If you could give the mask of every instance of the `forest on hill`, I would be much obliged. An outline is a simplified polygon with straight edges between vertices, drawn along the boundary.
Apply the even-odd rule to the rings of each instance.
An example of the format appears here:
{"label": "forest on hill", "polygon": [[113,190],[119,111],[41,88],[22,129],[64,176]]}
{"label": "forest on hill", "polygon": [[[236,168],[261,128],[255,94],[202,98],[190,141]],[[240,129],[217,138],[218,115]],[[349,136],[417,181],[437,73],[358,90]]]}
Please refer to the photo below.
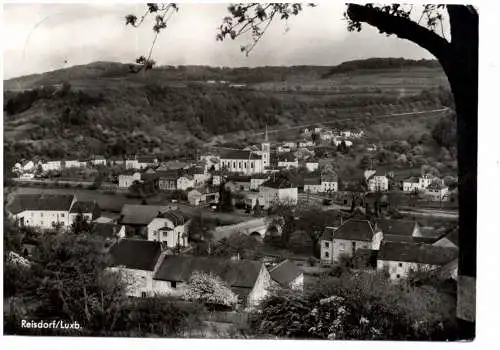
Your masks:
{"label": "forest on hill", "polygon": [[[121,83],[116,85],[115,77],[124,73],[114,69],[115,78],[103,78],[111,71],[97,68],[103,65],[117,66],[108,62],[75,67],[81,74],[55,71],[36,76],[38,82],[43,81],[44,75],[59,86],[46,85],[26,91],[4,91],[4,147],[6,159],[11,161],[34,156],[49,158],[86,158],[93,154],[110,156],[137,153],[155,153],[162,159],[170,159],[182,156],[193,156],[195,151],[209,143],[218,135],[254,133],[266,127],[285,127],[310,122],[333,122],[338,119],[343,127],[364,127],[374,123],[378,115],[440,108],[451,104],[447,86],[438,86],[443,72],[436,67],[422,73],[410,67],[406,73],[399,68],[384,72],[383,79],[377,79],[377,73],[370,77],[371,86],[366,87],[365,80],[332,90],[327,83],[334,80],[319,77],[333,67],[260,67],[261,75],[248,72],[247,77],[258,77],[259,81],[275,82],[302,75],[306,88],[301,90],[275,91],[261,86],[254,89],[251,84],[243,89],[232,88],[227,85],[213,86],[198,83],[210,71],[223,72],[222,78],[245,76],[242,72],[255,70],[248,68],[223,68],[197,67],[202,70],[195,74],[192,67],[183,67],[193,75],[181,77],[188,82],[184,85],[170,85],[161,73],[163,68],[149,72],[150,77],[141,77],[129,73],[120,79]],[[408,87],[413,89],[411,94],[398,93],[406,85],[396,84],[402,81],[402,76],[406,76]],[[81,85],[83,71],[87,72],[85,85]],[[122,82],[142,81],[139,85],[126,84]],[[315,90],[308,90],[306,86],[314,86]],[[59,73],[61,80],[54,80]],[[69,76],[77,78],[64,80]],[[412,122],[406,119],[400,123]],[[313,70],[316,74],[307,74]]]}

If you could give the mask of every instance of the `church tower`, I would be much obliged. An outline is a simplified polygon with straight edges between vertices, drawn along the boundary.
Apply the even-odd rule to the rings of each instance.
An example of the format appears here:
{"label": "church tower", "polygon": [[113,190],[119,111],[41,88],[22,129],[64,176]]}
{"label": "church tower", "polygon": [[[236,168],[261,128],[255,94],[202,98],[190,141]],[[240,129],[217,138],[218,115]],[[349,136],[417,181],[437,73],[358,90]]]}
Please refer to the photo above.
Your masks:
{"label": "church tower", "polygon": [[265,137],[263,142],[262,143],[262,160],[263,170],[270,165],[270,143],[268,140],[268,136],[267,125],[266,123]]}

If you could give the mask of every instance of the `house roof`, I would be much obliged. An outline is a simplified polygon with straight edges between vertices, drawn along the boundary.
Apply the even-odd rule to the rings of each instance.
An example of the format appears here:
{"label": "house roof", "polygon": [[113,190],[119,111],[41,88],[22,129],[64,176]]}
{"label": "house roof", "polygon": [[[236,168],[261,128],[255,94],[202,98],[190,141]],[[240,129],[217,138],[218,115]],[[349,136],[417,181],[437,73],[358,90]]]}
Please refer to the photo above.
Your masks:
{"label": "house roof", "polygon": [[406,179],[402,182],[409,183],[419,183],[419,178],[415,177],[410,177]]}
{"label": "house roof", "polygon": [[458,228],[457,228],[450,231],[444,235],[433,244],[438,245],[442,245],[445,241],[446,240],[450,243],[456,246],[457,247],[459,247],[459,233]]}
{"label": "house roof", "polygon": [[163,213],[171,209],[169,206],[149,205],[144,205],[126,204],[122,206],[121,214],[121,218],[120,223],[128,225],[142,225],[146,226],[156,217],[161,213]]}
{"label": "house roof", "polygon": [[411,237],[417,224],[413,221],[407,220],[399,220],[381,219],[375,221],[376,229],[380,229],[384,235],[410,236]]}
{"label": "house roof", "polygon": [[125,268],[142,270],[153,271],[161,253],[161,246],[160,242],[142,240],[122,239],[111,247],[110,252],[112,259],[112,266],[125,266]]}
{"label": "house roof", "polygon": [[251,177],[249,176],[231,176],[226,180],[234,182],[249,182],[251,181]]}
{"label": "house roof", "polygon": [[177,170],[163,171],[159,171],[157,170],[156,174],[159,179],[166,179],[177,180],[180,176]]}
{"label": "house roof", "polygon": [[330,174],[325,174],[321,176],[321,181],[324,182],[337,182],[338,180],[338,175],[336,173],[332,173]]}
{"label": "house roof", "polygon": [[291,282],[292,282],[303,273],[296,264],[291,261],[287,259],[280,263],[269,270],[272,279],[277,282],[284,287],[288,287]]}
{"label": "house roof", "polygon": [[220,158],[223,159],[246,160],[251,159],[260,159],[260,156],[255,153],[251,151],[239,150],[227,150],[222,152],[221,153]]}
{"label": "house roof", "polygon": [[262,267],[262,263],[248,260],[230,260],[208,257],[179,256],[167,255],[163,261],[154,277],[155,281],[156,280],[187,282],[194,271],[200,271],[217,275],[228,284],[231,288],[235,287],[244,288],[253,288]]}
{"label": "house roof", "polygon": [[251,179],[268,179],[269,177],[269,175],[265,174],[255,174],[251,176]]}
{"label": "house roof", "polygon": [[22,195],[17,195],[7,207],[7,210],[13,214],[17,214],[26,210],[35,211],[68,211],[71,209],[71,205],[75,196],[73,195],[51,194],[20,194]]}
{"label": "house roof", "polygon": [[447,247],[434,246],[425,244],[402,242],[382,242],[379,253],[378,259],[381,260],[390,261],[409,262],[434,265],[444,265],[457,257],[459,249]]}
{"label": "house roof", "polygon": [[139,163],[154,163],[157,158],[154,156],[139,156],[137,159]]}
{"label": "house roof", "polygon": [[288,178],[284,177],[277,177],[273,179],[271,176],[271,179],[267,181],[262,184],[262,187],[267,187],[280,189],[281,188],[290,188],[294,187],[294,186]]}
{"label": "house roof", "polygon": [[446,188],[446,186],[441,183],[437,182],[434,182],[430,184],[427,188],[428,189],[440,190]]}
{"label": "house roof", "polygon": [[368,220],[364,220],[350,219],[340,226],[333,234],[333,239],[341,239],[361,241],[370,241],[371,243],[374,233],[373,228]]}
{"label": "house roof", "polygon": [[397,242],[415,242],[418,240],[415,240],[412,236],[398,235],[385,234],[383,235],[383,239],[384,241]]}
{"label": "house roof", "polygon": [[304,178],[303,182],[305,186],[306,185],[321,185],[321,179],[318,177],[314,178]]}
{"label": "house roof", "polygon": [[93,213],[96,208],[98,205],[96,201],[76,201],[71,208],[70,213]]}
{"label": "house roof", "polygon": [[185,224],[190,218],[188,215],[178,210],[171,210],[158,215],[158,218],[164,218],[170,220],[175,226],[179,226]]}

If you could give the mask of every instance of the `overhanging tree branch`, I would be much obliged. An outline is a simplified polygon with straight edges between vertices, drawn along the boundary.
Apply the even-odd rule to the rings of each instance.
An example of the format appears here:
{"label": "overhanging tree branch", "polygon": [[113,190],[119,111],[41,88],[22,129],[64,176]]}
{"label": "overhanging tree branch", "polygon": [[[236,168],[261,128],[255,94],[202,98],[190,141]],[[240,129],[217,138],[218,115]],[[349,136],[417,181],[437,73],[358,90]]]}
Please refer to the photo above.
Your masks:
{"label": "overhanging tree branch", "polygon": [[364,5],[353,4],[349,4],[347,10],[347,14],[350,20],[354,22],[364,22],[378,29],[382,33],[393,34],[400,38],[412,41],[428,51],[436,57],[440,61],[447,56],[450,44],[446,39],[420,25],[408,18],[402,17],[394,16],[389,13],[383,12],[374,7],[368,7]]}

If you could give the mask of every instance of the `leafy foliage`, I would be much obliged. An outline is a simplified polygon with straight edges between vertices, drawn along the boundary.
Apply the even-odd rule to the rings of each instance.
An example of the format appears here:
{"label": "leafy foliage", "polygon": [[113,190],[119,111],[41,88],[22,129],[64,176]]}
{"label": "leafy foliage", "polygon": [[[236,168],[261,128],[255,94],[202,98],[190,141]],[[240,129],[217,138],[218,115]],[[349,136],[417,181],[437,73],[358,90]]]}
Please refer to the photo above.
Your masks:
{"label": "leafy foliage", "polygon": [[214,306],[219,305],[230,307],[234,307],[237,302],[237,297],[220,277],[210,273],[194,271],[188,283],[184,296],[185,299],[191,301],[195,301]]}

